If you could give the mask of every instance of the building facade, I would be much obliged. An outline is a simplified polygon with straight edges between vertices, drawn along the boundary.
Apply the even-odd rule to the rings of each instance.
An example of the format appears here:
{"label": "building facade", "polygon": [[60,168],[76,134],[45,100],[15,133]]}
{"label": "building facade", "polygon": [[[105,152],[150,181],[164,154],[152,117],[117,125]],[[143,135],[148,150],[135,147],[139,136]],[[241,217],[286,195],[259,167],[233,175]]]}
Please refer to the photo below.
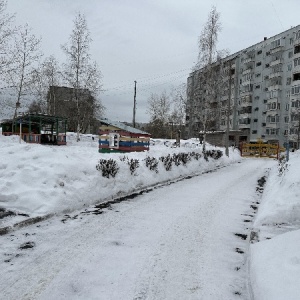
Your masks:
{"label": "building facade", "polygon": [[95,119],[95,112],[96,102],[90,91],[87,89],[79,89],[77,90],[73,88],[61,86],[50,86],[48,91],[47,98],[47,110],[48,114],[68,118],[68,131],[77,131],[78,119],[79,121],[82,133],[90,133],[92,127],[94,127]]}
{"label": "building facade", "polygon": [[[244,49],[225,58],[220,62],[215,63],[215,67],[222,62],[223,67],[218,69],[221,84],[217,85],[221,87],[216,98],[216,119],[213,130],[226,130],[229,116],[229,130],[240,130],[240,141],[255,142],[259,139],[269,143],[278,143],[284,146],[288,140],[292,147],[296,147],[299,142],[300,117],[300,25],[269,38],[264,38],[261,42]],[[199,109],[205,90],[201,89],[203,74],[203,68],[191,73],[187,81],[187,102],[186,133],[188,137],[195,137],[203,129],[199,120]]]}

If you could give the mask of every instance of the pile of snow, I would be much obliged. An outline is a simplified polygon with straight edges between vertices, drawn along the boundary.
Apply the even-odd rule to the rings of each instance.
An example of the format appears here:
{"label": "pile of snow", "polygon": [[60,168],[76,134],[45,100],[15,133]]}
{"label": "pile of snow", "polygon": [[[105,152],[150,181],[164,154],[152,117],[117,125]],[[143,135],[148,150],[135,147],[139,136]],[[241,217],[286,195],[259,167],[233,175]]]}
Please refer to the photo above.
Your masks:
{"label": "pile of snow", "polygon": [[[196,144],[195,140],[183,141],[184,147],[177,148],[167,147],[163,141],[159,140],[155,141],[148,152],[135,152],[126,154],[127,158],[139,159],[139,166],[133,175],[131,175],[127,159],[121,162],[120,158],[125,154],[116,153],[106,154],[98,153],[98,137],[91,135],[82,135],[79,142],[75,141],[77,136],[73,133],[67,133],[67,146],[50,146],[35,144],[20,143],[18,135],[7,137],[0,135],[0,155],[1,159],[0,166],[0,208],[28,215],[32,217],[53,213],[65,213],[116,197],[125,195],[139,189],[184,176],[195,174],[240,160],[239,151],[231,149],[230,158],[224,156],[217,160],[210,158],[207,163],[203,157],[198,160],[193,159],[185,165],[173,166],[171,171],[166,171],[161,161],[158,167],[158,173],[149,170],[144,161],[147,156],[158,158],[164,155],[181,152],[189,152],[193,151],[201,153],[202,147]],[[104,178],[99,170],[95,170],[100,158],[105,159],[113,158],[117,162],[119,170],[115,178]],[[207,149],[218,149],[212,146]]]}
{"label": "pile of snow", "polygon": [[251,244],[250,271],[252,287],[255,299],[276,300],[285,300],[283,299],[295,300],[299,299],[300,291],[300,190],[300,173],[299,169],[300,161],[300,151],[290,154],[290,161],[286,164],[282,164],[270,170],[270,174],[265,189],[255,222],[253,228],[258,234],[259,242]]}
{"label": "pile of snow", "polygon": [[278,167],[284,169],[280,172],[275,167],[271,172],[267,182],[263,197],[263,201],[259,209],[259,214],[254,225],[256,226],[277,224],[282,223],[294,223],[300,220],[300,178],[299,174],[300,156],[300,151],[291,154],[288,163]]}

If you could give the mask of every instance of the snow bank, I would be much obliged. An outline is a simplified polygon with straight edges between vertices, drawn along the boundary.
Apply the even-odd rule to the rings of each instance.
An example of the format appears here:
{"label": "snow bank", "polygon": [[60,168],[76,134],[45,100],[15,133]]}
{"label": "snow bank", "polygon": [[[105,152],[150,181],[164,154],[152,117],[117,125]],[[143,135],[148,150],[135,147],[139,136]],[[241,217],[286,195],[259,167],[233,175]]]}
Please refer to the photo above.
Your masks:
{"label": "snow bank", "polygon": [[271,224],[292,223],[299,222],[300,218],[300,173],[299,169],[300,161],[300,150],[294,153],[291,153],[289,161],[287,165],[287,170],[279,177],[278,167],[274,167],[271,171],[266,185],[261,204],[259,209],[259,213],[254,224],[255,228],[263,224]]}
{"label": "snow bank", "polygon": [[[201,153],[201,147],[197,146],[194,140],[185,141],[187,147],[174,148],[166,147],[161,140],[157,140],[149,152],[131,153],[125,155],[129,158],[139,159],[140,165],[135,174],[131,175],[127,161],[120,161],[124,154],[98,154],[98,136],[82,135],[80,142],[75,142],[76,135],[68,132],[67,139],[68,146],[50,146],[20,143],[18,136],[5,137],[0,135],[0,208],[27,214],[31,217],[52,213],[69,212],[114,197],[124,195],[138,189],[169,180],[173,180],[182,176],[198,173],[214,168],[218,165],[225,165],[240,160],[239,152],[231,149],[230,158],[224,156],[218,160],[209,159],[208,163],[202,158],[198,161],[194,159],[185,166],[181,165],[177,167],[173,166],[171,171],[166,171],[162,163],[159,164],[158,173],[149,170],[144,163],[145,156],[152,156],[158,159],[160,156],[174,153],[195,151]],[[100,172],[95,169],[100,158],[106,159],[111,158],[116,160],[120,169],[115,178],[103,178]]]}
{"label": "snow bank", "polygon": [[251,270],[252,286],[255,295],[254,299],[258,300],[262,299],[269,300],[298,300],[300,293],[300,230],[296,230],[278,236],[270,240],[267,240],[251,245],[251,262],[252,266]]}
{"label": "snow bank", "polygon": [[254,299],[275,300],[298,300],[300,296],[300,226],[300,173],[299,169],[300,161],[300,151],[291,154],[287,167],[280,175],[277,167],[272,168],[263,194],[256,219],[254,223],[253,230],[258,232],[259,242],[250,245],[250,250],[251,254],[250,263],[250,268],[251,282],[254,295]]}

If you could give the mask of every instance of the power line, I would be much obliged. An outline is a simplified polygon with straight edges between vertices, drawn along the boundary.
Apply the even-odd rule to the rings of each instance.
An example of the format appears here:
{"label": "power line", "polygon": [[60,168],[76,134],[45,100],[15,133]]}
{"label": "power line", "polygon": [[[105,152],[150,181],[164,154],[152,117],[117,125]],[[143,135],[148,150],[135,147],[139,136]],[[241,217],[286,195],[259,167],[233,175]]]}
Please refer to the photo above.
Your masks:
{"label": "power line", "polygon": [[280,24],[281,24],[282,29],[284,32],[284,28],[280,18],[274,5],[273,6],[273,2],[270,1],[271,5],[272,5],[276,15],[278,19]]}
{"label": "power line", "polygon": [[[188,69],[184,69],[170,73],[166,74],[158,75],[154,77],[145,77],[137,78],[138,82],[142,84],[148,84],[147,81],[151,81],[159,79],[170,76],[180,73],[185,72],[188,70],[192,70],[189,68]],[[128,84],[118,86],[106,89],[104,90],[107,91],[118,90],[124,88],[131,88],[131,82],[128,82]]]}

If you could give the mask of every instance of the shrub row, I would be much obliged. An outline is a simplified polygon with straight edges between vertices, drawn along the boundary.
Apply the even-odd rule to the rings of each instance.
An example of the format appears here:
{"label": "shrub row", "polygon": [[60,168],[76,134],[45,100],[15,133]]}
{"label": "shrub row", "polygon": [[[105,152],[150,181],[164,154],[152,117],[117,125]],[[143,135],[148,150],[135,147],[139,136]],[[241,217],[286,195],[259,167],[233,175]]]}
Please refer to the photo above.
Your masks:
{"label": "shrub row", "polygon": [[[173,165],[177,166],[181,165],[185,166],[188,162],[192,160],[192,159],[199,160],[202,156],[202,154],[194,152],[188,153],[180,153],[168,154],[167,156],[163,156],[158,159],[148,156],[144,159],[146,167],[150,170],[158,173],[158,166],[160,160],[167,171],[171,170]],[[119,167],[116,161],[112,159],[100,159],[98,164],[96,165],[96,169],[102,172],[102,176],[107,178],[112,177],[114,178],[118,172]],[[127,162],[130,170],[131,175],[134,175],[136,170],[140,165],[139,159],[130,159],[125,156],[122,157],[120,157],[120,161]],[[223,156],[223,152],[219,150],[207,150],[203,155],[203,156],[207,161],[209,156],[210,157],[217,160]]]}

